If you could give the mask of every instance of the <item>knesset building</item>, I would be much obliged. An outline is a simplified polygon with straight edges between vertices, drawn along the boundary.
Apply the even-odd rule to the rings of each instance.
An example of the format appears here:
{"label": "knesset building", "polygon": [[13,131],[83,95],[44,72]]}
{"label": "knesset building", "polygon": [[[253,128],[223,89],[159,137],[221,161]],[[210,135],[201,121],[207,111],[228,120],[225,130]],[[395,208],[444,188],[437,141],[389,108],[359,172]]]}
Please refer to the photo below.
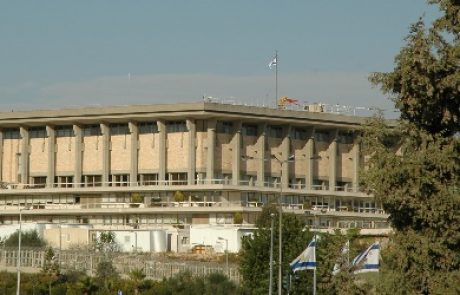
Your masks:
{"label": "knesset building", "polygon": [[364,161],[355,130],[364,122],[364,118],[330,113],[280,109],[207,102],[194,103],[64,109],[44,111],[10,112],[0,113],[0,162],[2,188],[0,192],[0,224],[14,224],[19,222],[19,209],[32,209],[22,212],[22,222],[88,224],[103,228],[149,228],[203,225],[232,227],[253,225],[265,203],[279,203],[281,185],[283,192],[281,202],[283,211],[302,215],[309,226],[322,229],[347,228],[360,228],[377,234],[388,230],[387,216],[373,197],[360,191],[358,175]]}

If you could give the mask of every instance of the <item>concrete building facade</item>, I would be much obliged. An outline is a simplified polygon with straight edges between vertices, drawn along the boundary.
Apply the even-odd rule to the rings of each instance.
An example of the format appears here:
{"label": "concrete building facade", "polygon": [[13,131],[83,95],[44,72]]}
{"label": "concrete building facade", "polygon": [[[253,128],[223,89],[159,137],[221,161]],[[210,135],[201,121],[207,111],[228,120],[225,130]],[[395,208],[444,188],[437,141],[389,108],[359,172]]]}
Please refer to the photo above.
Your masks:
{"label": "concrete building facade", "polygon": [[2,186],[0,193],[0,224],[13,224],[18,222],[20,208],[25,222],[88,224],[107,229],[139,228],[149,229],[171,227],[181,228],[196,225],[230,226],[237,224],[248,226],[254,224],[264,204],[279,202],[282,189],[281,203],[284,211],[302,215],[311,228],[361,228],[377,232],[388,230],[387,216],[375,199],[359,190],[359,171],[364,165],[356,130],[363,122],[363,118],[333,114],[202,102],[197,103],[70,109],[47,111],[17,112],[0,113],[0,179]]}

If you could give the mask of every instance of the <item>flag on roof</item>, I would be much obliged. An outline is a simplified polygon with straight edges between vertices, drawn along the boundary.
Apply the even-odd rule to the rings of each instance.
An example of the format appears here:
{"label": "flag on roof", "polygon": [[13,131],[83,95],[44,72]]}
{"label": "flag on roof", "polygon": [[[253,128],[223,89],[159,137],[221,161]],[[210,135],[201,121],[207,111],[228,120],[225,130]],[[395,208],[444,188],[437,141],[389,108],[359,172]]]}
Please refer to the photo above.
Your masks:
{"label": "flag on roof", "polygon": [[277,56],[275,56],[270,62],[268,65],[271,70],[272,68],[277,66]]}

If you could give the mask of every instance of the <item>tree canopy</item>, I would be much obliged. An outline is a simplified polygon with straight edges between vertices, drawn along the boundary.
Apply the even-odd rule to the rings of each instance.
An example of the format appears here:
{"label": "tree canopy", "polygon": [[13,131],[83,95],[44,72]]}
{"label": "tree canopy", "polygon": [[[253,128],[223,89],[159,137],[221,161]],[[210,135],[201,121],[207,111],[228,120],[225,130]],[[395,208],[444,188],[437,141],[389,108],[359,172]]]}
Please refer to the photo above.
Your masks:
{"label": "tree canopy", "polygon": [[383,260],[382,293],[398,293],[402,290],[408,294],[459,294],[460,268],[460,120],[460,2],[452,0],[431,0],[431,4],[437,4],[443,14],[427,28],[422,18],[413,24],[404,46],[396,57],[394,71],[387,73],[374,73],[369,79],[388,93],[401,113],[401,117],[396,127],[389,127],[383,119],[375,119],[366,126],[363,138],[368,168],[363,174],[363,182],[368,191],[381,201],[395,231]]}

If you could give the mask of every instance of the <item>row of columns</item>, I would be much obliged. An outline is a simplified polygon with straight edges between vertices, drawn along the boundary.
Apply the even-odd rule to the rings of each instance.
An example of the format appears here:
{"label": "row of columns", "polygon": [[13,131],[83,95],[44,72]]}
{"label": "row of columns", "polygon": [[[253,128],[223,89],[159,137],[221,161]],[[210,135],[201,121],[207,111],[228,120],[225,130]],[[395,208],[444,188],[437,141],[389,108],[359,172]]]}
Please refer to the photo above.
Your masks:
{"label": "row of columns", "polygon": [[[258,125],[258,137],[256,142],[257,150],[257,158],[253,159],[257,162],[257,186],[263,186],[265,179],[265,170],[266,161],[269,161],[272,155],[267,155],[265,147],[267,139],[266,128],[268,124],[262,123]],[[306,161],[305,182],[307,188],[311,188],[314,182],[315,158],[314,142],[315,128],[311,128],[308,133],[307,137],[307,141],[304,147],[305,158],[297,159],[297,161]],[[231,144],[233,152],[232,157],[232,183],[237,186],[240,182],[240,174],[242,157],[241,152],[241,144],[242,136],[241,131],[242,125],[241,121],[236,124],[233,138]],[[282,172],[282,176],[281,183],[284,187],[288,187],[289,181],[289,158],[291,154],[290,147],[290,143],[291,125],[283,127],[283,138],[281,144],[281,155],[274,155],[280,160]],[[334,129],[331,133],[331,139],[328,150],[329,166],[329,190],[335,191],[337,180],[337,157],[338,147],[337,142],[339,135],[338,129]],[[352,151],[353,169],[352,181],[353,191],[358,191],[358,177],[360,165],[360,152],[359,143],[355,140]],[[208,128],[208,147],[214,145],[215,131],[210,132]],[[213,149],[208,149],[208,158],[213,156]],[[207,171],[213,171],[212,167],[207,167]],[[209,172],[206,177],[211,180]],[[212,162],[208,161],[208,164]]]}
{"label": "row of columns", "polygon": [[[265,147],[267,139],[266,129],[266,123],[262,123],[257,126],[259,131],[256,143],[257,149],[257,158],[255,158],[257,170],[257,186],[263,186],[265,179],[265,170],[266,162],[272,155],[267,155]],[[234,125],[234,134],[231,141],[232,153],[232,184],[239,186],[242,156],[241,146],[242,136],[242,121],[237,121]],[[207,125],[206,179],[211,180],[215,178],[215,150],[217,131],[217,120],[208,120]],[[187,167],[188,184],[194,184],[196,172],[196,124],[194,120],[186,119],[186,125],[189,133],[188,142],[188,163]],[[314,139],[315,129],[311,128],[308,133],[307,139],[304,149],[305,158],[296,160],[306,161],[305,181],[306,187],[312,187],[315,164]],[[138,168],[139,130],[136,122],[129,122],[129,130],[131,134],[130,169],[130,178],[132,183],[137,182]],[[162,120],[157,120],[159,136],[158,151],[158,161],[159,165],[158,176],[159,182],[164,181],[167,169],[166,142],[166,123]],[[106,183],[109,181],[110,169],[110,126],[104,122],[100,124],[102,136],[102,181]],[[282,184],[287,188],[289,180],[289,164],[288,159],[290,155],[290,126],[284,126],[283,131],[283,138],[281,144],[281,152],[278,158],[282,163]],[[20,165],[21,182],[26,185],[29,181],[29,133],[26,127],[20,127],[20,134],[22,138]],[[329,189],[334,191],[337,178],[337,146],[338,130],[333,130],[328,150],[329,162]],[[55,146],[56,138],[54,126],[46,126],[46,131],[48,138],[48,160],[47,185],[52,187],[55,177]],[[75,137],[75,153],[74,182],[79,183],[82,177],[82,145],[83,135],[82,128],[78,125],[72,125]],[[353,169],[352,182],[354,191],[358,191],[358,174],[360,163],[360,151],[359,144],[355,141],[352,151]],[[0,142],[3,142],[3,134],[0,130]],[[3,144],[0,144],[0,155],[2,152]],[[2,157],[0,157],[0,168],[1,166]]]}

